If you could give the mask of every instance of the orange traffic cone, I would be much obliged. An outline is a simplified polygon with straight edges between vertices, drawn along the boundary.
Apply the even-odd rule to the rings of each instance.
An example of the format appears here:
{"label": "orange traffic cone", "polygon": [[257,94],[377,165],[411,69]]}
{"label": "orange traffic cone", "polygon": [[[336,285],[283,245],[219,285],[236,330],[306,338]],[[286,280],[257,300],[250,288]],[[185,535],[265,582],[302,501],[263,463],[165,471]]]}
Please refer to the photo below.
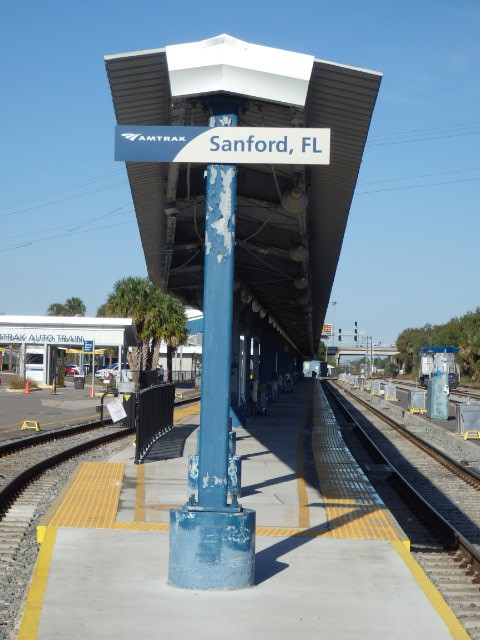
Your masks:
{"label": "orange traffic cone", "polygon": [[25,394],[30,394],[30,388],[29,381],[27,378],[26,383],[25,390]]}
{"label": "orange traffic cone", "polygon": [[56,378],[53,379],[53,384],[52,388],[51,395],[57,395],[56,382]]}
{"label": "orange traffic cone", "polygon": [[89,397],[91,398],[95,397],[95,395],[93,387],[92,388],[91,386],[90,391]]}

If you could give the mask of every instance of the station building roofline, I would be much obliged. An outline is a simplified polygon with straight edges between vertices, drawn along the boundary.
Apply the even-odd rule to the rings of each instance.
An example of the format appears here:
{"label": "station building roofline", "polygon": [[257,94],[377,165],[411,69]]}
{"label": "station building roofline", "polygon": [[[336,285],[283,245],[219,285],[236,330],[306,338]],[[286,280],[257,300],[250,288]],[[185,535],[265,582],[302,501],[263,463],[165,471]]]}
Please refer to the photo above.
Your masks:
{"label": "station building roofline", "polygon": [[[280,165],[260,164],[238,165],[235,262],[236,296],[240,317],[240,330],[255,336],[271,335],[304,357],[310,357],[317,352],[370,124],[382,77],[379,72],[322,60],[314,57],[246,43],[225,34],[195,43],[107,56],[105,61],[117,123],[121,125],[208,126],[207,104],[213,94],[236,98],[241,105],[238,117],[238,126],[283,128],[302,127],[331,129],[330,165]],[[201,308],[203,297],[203,241],[205,210],[205,164],[128,162],[126,166],[149,278],[160,288],[179,297],[189,306]],[[288,213],[282,205],[282,195],[301,185],[308,198],[306,209],[299,214]],[[173,63],[177,46],[181,54],[181,64]],[[169,215],[166,203],[174,203],[175,215]]]}
{"label": "station building roofline", "polygon": [[20,329],[33,330],[37,328],[67,329],[71,331],[77,329],[82,330],[86,329],[112,331],[119,334],[121,332],[123,336],[123,341],[125,346],[133,346],[137,344],[137,338],[136,329],[132,318],[117,318],[78,316],[51,316],[17,315],[2,315],[0,318],[0,336],[4,327],[14,327]]}
{"label": "station building roofline", "polygon": [[[114,54],[108,54],[103,57],[105,61],[115,60],[125,58],[138,57],[155,54],[165,54],[168,47],[163,47],[151,49],[125,52]],[[322,59],[314,58],[315,62],[317,62],[362,72],[376,75],[380,77],[384,76],[381,72],[369,69]],[[243,42],[226,34],[222,34],[221,36],[216,36],[217,39],[222,37]],[[208,42],[209,39],[200,42]],[[261,47],[266,49],[271,47]],[[181,45],[172,45],[175,46],[183,46]]]}

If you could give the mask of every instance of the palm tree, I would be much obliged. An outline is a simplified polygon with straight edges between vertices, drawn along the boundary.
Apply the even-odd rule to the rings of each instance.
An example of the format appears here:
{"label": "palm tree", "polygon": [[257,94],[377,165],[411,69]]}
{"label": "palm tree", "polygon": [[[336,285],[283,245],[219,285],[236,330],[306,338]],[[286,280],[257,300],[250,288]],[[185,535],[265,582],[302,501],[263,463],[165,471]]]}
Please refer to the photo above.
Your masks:
{"label": "palm tree", "polygon": [[62,316],[66,315],[65,310],[65,305],[60,303],[53,303],[48,307],[47,311],[47,315],[50,316]]}
{"label": "palm tree", "polygon": [[176,298],[169,296],[166,302],[166,320],[162,329],[162,337],[165,341],[167,346],[167,381],[172,382],[172,359],[175,351],[179,345],[186,343],[188,335],[187,330],[187,321],[183,304]]}
{"label": "palm tree", "polygon": [[[130,365],[133,375],[142,369],[149,370],[156,367],[161,340],[167,341],[167,360],[169,348],[172,354],[174,349],[177,345],[187,341],[186,320],[183,304],[177,299],[165,293],[156,287],[146,278],[128,277],[115,283],[113,292],[109,295],[102,311],[108,316],[131,317],[134,321],[139,341],[139,347],[133,349],[128,355]],[[171,353],[169,378],[171,381]],[[138,379],[138,374],[134,377]]]}
{"label": "palm tree", "polygon": [[72,297],[67,299],[64,306],[65,310],[65,315],[72,316],[84,316],[86,312],[86,308],[85,305],[81,299],[76,297]]}
{"label": "palm tree", "polygon": [[86,308],[85,305],[81,299],[77,297],[71,297],[66,300],[64,304],[60,303],[53,303],[48,307],[47,311],[47,315],[52,316],[84,316],[86,312]]}

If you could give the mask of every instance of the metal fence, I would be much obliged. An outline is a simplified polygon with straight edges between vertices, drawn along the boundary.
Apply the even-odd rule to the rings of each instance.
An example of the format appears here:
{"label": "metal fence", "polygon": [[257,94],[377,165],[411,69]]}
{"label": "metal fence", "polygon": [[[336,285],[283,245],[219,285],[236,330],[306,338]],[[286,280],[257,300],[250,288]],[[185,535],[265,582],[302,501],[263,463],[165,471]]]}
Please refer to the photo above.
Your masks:
{"label": "metal fence", "polygon": [[136,430],[135,464],[140,464],[144,459],[146,454],[150,448],[158,438],[173,427],[173,419],[175,395],[175,384],[171,384],[154,385],[140,391],[137,395]]}
{"label": "metal fence", "polygon": [[[200,375],[200,370],[196,371],[197,370],[172,370],[172,382],[194,382],[196,378]],[[165,369],[165,380],[167,376],[167,371]]]}

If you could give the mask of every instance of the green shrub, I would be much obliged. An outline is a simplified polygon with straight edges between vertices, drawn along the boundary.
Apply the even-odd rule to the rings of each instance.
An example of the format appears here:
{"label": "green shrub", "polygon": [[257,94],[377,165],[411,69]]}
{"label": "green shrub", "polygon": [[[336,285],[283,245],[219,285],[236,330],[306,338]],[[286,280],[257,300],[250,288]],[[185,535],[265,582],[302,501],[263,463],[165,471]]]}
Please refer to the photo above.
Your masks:
{"label": "green shrub", "polygon": [[[26,385],[26,379],[22,378],[19,376],[15,376],[10,379],[9,384],[9,388],[16,389],[24,389]],[[28,379],[30,387],[31,388],[38,388],[38,384],[35,380]]]}

